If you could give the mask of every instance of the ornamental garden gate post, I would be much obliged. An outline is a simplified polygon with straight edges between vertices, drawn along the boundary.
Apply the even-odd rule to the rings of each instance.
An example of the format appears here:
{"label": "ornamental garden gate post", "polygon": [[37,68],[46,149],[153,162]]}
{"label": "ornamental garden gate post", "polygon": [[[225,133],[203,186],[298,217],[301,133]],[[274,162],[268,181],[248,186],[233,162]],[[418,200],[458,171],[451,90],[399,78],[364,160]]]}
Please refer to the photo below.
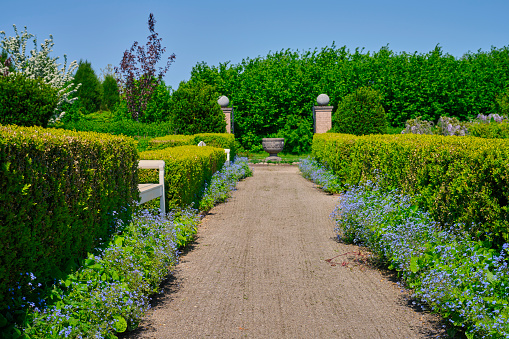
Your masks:
{"label": "ornamental garden gate post", "polygon": [[229,133],[234,133],[233,128],[233,107],[227,107],[229,104],[229,100],[226,96],[222,96],[218,99],[218,103],[221,107],[221,109],[225,115],[226,127],[226,132]]}
{"label": "ornamental garden gate post", "polygon": [[325,133],[332,128],[332,121],[331,117],[333,106],[327,106],[330,100],[327,94],[320,94],[317,99],[318,106],[313,106],[314,133]]}

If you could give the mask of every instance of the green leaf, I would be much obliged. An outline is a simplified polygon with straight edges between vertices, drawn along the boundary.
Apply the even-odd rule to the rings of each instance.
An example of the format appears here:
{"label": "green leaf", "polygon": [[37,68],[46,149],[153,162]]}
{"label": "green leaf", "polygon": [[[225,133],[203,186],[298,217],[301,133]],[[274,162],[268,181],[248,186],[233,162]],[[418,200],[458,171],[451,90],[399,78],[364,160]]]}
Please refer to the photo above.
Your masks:
{"label": "green leaf", "polygon": [[120,247],[123,245],[124,237],[117,237],[114,242],[116,243],[114,244]]}
{"label": "green leaf", "polygon": [[0,315],[0,327],[3,327],[7,325],[8,323],[7,319],[1,314]]}
{"label": "green leaf", "polygon": [[125,319],[121,316],[114,316],[115,323],[114,321],[113,328],[114,328],[116,332],[121,333],[126,331],[127,327],[127,323]]}
{"label": "green leaf", "polygon": [[416,257],[411,257],[410,262],[410,269],[413,273],[417,273],[419,270],[420,269],[418,263],[418,258]]}

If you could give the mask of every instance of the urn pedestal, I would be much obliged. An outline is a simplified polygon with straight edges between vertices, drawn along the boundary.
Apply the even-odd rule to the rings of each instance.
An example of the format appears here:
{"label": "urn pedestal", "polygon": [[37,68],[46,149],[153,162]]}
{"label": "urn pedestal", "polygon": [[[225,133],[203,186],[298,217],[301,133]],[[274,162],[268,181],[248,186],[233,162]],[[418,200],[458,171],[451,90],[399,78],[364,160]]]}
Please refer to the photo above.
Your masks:
{"label": "urn pedestal", "polygon": [[263,138],[262,141],[262,146],[264,150],[264,151],[269,153],[269,157],[266,158],[265,161],[281,161],[281,159],[277,154],[283,150],[284,146],[284,138]]}

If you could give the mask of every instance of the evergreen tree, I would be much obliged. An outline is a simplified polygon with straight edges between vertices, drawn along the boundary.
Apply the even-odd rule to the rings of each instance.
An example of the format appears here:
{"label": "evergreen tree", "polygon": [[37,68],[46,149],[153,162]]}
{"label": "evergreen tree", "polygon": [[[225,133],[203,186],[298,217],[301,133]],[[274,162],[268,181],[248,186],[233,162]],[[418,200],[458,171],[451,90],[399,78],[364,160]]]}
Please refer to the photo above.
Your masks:
{"label": "evergreen tree", "polygon": [[76,93],[82,107],[85,112],[91,113],[100,110],[100,107],[102,99],[102,87],[100,82],[97,76],[91,66],[91,62],[80,60],[79,64],[78,69],[74,78],[74,84],[81,84]]}
{"label": "evergreen tree", "polygon": [[102,84],[102,92],[103,90],[102,103],[103,107],[108,110],[113,110],[114,106],[119,102],[119,92],[117,82],[114,76],[110,74],[104,76],[104,80]]}

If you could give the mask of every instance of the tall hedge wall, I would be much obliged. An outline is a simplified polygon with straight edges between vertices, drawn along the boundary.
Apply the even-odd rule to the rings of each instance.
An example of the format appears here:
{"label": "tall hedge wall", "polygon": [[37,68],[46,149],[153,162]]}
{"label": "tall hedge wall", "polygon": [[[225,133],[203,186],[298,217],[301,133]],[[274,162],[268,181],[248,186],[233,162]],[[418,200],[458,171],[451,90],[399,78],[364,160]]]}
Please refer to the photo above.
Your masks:
{"label": "tall hedge wall", "polygon": [[312,108],[319,94],[324,93],[330,96],[330,104],[336,107],[342,98],[360,87],[369,86],[381,93],[383,106],[391,126],[402,128],[407,120],[421,116],[424,120],[437,121],[440,116],[453,116],[463,120],[494,111],[496,97],[507,89],[509,81],[509,47],[493,48],[489,51],[470,52],[458,59],[444,52],[439,46],[427,53],[398,53],[390,50],[388,46],[372,52],[361,49],[350,50],[345,47],[333,46],[303,52],[287,50],[270,53],[265,57],[247,58],[238,64],[222,63],[215,67],[200,62],[193,68],[191,79],[213,85],[220,94],[228,96],[234,108],[235,136],[246,149],[261,149],[261,137],[286,137],[285,151],[302,152],[309,149],[312,138]]}
{"label": "tall hedge wall", "polygon": [[134,142],[131,138],[95,133],[76,132],[36,127],[0,126],[0,310],[4,309],[13,299],[29,292],[30,272],[40,281],[50,281],[93,248],[112,231],[113,212],[117,212],[123,220],[130,216],[130,207],[139,197],[137,186],[137,154]]}
{"label": "tall hedge wall", "polygon": [[[166,208],[169,210],[175,208],[183,208],[193,204],[196,206],[202,195],[205,184],[209,182],[213,174],[222,167],[227,158],[223,148],[218,148],[207,146],[178,146],[157,150],[140,152],[140,159],[145,160],[165,160],[165,182]],[[140,183],[151,183],[158,182],[158,173],[154,170],[140,169]]]}
{"label": "tall hedge wall", "polygon": [[384,189],[398,189],[414,197],[416,204],[428,211],[435,219],[444,225],[460,222],[466,230],[481,239],[492,238],[498,241],[509,240],[509,141],[502,139],[489,139],[473,137],[450,137],[431,135],[375,135],[358,137],[351,134],[318,134],[314,136],[312,153],[315,158],[328,167],[341,178],[343,184],[356,184],[370,180],[375,181]]}

